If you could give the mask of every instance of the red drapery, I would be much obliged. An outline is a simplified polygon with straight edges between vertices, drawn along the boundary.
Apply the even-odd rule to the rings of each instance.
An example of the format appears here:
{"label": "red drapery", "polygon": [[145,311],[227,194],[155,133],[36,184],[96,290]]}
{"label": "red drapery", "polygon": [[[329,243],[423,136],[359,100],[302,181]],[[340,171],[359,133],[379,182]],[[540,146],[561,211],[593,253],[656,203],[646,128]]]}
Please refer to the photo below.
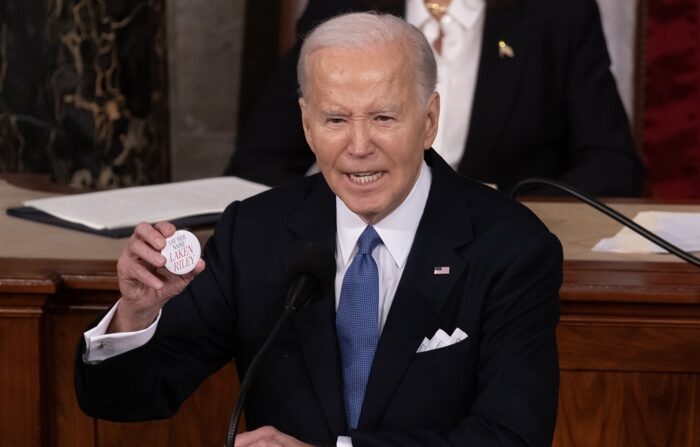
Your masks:
{"label": "red drapery", "polygon": [[641,0],[647,2],[645,23],[646,41],[643,64],[644,68],[644,104],[642,120],[642,152],[647,167],[649,192],[654,198],[700,198],[700,0]]}

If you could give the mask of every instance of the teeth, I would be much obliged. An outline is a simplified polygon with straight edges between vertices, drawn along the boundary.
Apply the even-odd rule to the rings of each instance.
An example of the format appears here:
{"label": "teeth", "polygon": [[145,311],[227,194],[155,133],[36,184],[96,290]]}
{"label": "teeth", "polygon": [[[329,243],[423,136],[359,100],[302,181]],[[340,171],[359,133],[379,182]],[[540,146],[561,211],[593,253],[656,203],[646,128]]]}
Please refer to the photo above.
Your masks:
{"label": "teeth", "polygon": [[359,173],[349,174],[349,177],[355,182],[361,184],[365,184],[376,181],[381,177],[382,173],[378,172],[374,172],[372,173]]}

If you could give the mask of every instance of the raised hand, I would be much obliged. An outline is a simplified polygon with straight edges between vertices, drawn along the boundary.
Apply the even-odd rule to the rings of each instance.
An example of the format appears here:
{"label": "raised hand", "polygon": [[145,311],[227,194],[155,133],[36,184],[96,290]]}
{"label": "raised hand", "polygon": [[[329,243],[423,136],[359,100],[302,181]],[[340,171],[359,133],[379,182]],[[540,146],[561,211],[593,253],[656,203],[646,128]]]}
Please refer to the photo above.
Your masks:
{"label": "raised hand", "polygon": [[141,223],[135,229],[117,262],[117,270],[119,286],[122,297],[107,332],[129,332],[146,328],[155,320],[159,311],[167,301],[181,292],[206,266],[201,258],[192,272],[184,275],[176,275],[165,269],[166,258],[159,252],[165,247],[165,239],[175,233],[176,227],[168,222],[160,222],[152,226],[147,223]]}

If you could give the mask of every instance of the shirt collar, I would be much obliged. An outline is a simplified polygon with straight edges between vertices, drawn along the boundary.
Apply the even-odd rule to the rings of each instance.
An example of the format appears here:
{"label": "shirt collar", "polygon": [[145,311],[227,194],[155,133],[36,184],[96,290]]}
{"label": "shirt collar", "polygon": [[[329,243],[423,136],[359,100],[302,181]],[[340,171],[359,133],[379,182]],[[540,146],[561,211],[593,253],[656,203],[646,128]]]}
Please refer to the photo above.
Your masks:
{"label": "shirt collar", "polygon": [[[448,8],[447,14],[467,29],[471,28],[477,21],[485,9],[485,0],[452,0]],[[406,0],[406,20],[410,23],[419,28],[423,27],[428,22],[434,19],[425,6],[424,0]]]}
{"label": "shirt collar", "polygon": [[[397,209],[379,222],[373,225],[396,264],[400,269],[404,266],[414,238],[428,198],[432,176],[428,165],[423,161],[419,175],[410,193]],[[337,196],[336,199],[337,236],[338,246],[338,256],[342,257],[344,264],[348,264],[355,251],[357,240],[367,225],[361,218],[350,210]]]}

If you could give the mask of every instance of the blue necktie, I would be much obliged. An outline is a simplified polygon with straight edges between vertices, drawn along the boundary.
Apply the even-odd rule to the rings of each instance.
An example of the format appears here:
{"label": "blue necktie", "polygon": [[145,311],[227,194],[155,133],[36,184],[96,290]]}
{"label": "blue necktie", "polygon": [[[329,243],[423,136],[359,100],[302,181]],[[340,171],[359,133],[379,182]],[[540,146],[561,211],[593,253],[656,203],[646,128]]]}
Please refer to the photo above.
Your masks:
{"label": "blue necktie", "polygon": [[381,239],[372,226],[367,226],[358,240],[358,250],[343,279],[338,310],[336,316],[336,329],[343,369],[344,392],[347,422],[349,428],[356,428],[358,422],[369,374],[379,337],[379,319],[378,310],[379,282],[377,265],[372,256],[373,249],[382,242]]}

